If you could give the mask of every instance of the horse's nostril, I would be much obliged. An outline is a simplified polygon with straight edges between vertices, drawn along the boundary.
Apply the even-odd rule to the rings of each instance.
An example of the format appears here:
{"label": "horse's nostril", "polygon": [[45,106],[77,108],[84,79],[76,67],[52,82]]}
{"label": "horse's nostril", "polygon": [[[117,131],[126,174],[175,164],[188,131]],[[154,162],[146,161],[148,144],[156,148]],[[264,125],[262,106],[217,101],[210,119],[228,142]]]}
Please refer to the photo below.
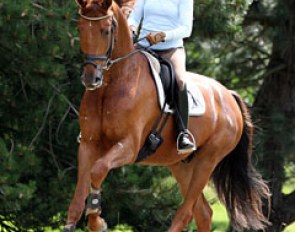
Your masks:
{"label": "horse's nostril", "polygon": [[97,83],[102,81],[103,80],[102,76],[96,76],[95,81]]}

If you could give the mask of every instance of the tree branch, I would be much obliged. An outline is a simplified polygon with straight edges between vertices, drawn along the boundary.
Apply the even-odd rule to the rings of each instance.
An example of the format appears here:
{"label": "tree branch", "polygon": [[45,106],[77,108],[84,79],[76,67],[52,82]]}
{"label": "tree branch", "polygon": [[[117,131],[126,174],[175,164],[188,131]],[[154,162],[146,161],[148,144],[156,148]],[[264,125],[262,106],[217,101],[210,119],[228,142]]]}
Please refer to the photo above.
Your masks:
{"label": "tree branch", "polygon": [[29,148],[31,148],[43,130],[46,124],[47,116],[48,118],[49,113],[53,100],[55,96],[55,93],[50,99],[48,103],[47,107],[43,120],[42,124],[39,129],[37,133],[33,139],[32,140],[29,146]]}
{"label": "tree branch", "polygon": [[67,102],[70,108],[74,111],[77,116],[79,116],[79,113],[74,104],[72,103],[71,102],[61,91],[61,90],[57,88],[57,87],[52,84],[51,85],[52,87],[56,92],[57,93]]}

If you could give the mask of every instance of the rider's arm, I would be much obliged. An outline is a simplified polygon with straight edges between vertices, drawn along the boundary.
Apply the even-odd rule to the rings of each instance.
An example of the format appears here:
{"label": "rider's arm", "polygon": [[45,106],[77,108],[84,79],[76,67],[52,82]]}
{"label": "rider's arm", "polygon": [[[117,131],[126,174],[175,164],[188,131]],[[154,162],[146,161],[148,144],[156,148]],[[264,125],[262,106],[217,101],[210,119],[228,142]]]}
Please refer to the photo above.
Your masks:
{"label": "rider's arm", "polygon": [[164,31],[166,35],[165,40],[165,41],[169,41],[186,38],[190,36],[192,31],[193,19],[193,0],[187,0],[185,1],[181,1],[179,5],[178,18],[178,27],[172,30],[166,31]]}

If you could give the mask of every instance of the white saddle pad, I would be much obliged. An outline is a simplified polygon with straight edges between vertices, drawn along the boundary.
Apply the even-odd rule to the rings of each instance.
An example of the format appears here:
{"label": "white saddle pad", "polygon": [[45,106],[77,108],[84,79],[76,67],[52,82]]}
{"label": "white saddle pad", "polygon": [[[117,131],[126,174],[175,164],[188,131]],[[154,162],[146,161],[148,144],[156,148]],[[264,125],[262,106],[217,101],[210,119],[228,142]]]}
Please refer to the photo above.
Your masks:
{"label": "white saddle pad", "polygon": [[[204,98],[202,94],[197,85],[189,81],[187,81],[188,94],[189,102],[189,115],[192,116],[200,116],[204,114],[205,112],[205,103]],[[149,53],[144,51],[141,51],[147,58],[148,59],[156,85],[158,94],[158,99],[161,110],[163,108],[165,100],[165,96],[162,83],[159,75],[160,71],[160,65],[157,59]],[[169,105],[166,105],[165,110],[164,112],[168,113],[173,113],[173,111]]]}

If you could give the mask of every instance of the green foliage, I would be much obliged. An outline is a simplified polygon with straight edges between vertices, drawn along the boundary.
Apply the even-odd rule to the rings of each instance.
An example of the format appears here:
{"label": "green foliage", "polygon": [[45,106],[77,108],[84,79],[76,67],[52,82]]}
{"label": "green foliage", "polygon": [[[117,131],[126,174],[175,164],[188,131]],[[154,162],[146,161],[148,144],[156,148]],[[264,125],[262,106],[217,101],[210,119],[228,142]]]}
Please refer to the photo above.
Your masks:
{"label": "green foliage", "polygon": [[199,40],[206,41],[210,39],[216,38],[217,36],[223,39],[229,39],[233,38],[235,32],[239,32],[241,28],[241,22],[246,11],[248,5],[248,1],[244,0],[234,0],[236,1],[228,0],[221,0],[215,1],[213,0],[205,1],[202,0],[195,2],[195,9],[194,13],[195,17],[195,21],[193,31],[193,38],[197,37]]}
{"label": "green foliage", "polygon": [[115,228],[110,230],[110,232],[133,232],[132,227],[131,227],[127,225],[117,225]]}
{"label": "green foliage", "polygon": [[103,213],[107,220],[110,227],[112,227],[118,224],[126,224],[131,225],[134,231],[164,231],[169,225],[177,207],[181,201],[181,197],[174,179],[171,176],[167,169],[163,167],[153,167],[131,166],[116,170],[111,172],[103,186],[104,191],[103,196],[104,200],[103,205],[104,206]]}
{"label": "green foliage", "polygon": [[188,69],[212,77],[216,79],[229,88],[237,90],[248,103],[252,104],[256,93],[262,83],[263,75],[268,64],[271,50],[271,41],[269,37],[264,34],[265,32],[259,24],[250,25],[245,22],[247,11],[251,7],[250,2],[241,0],[242,1],[209,1],[196,3],[195,20],[193,35],[188,41],[187,45],[188,61]]}
{"label": "green foliage", "polygon": [[67,1],[8,1],[0,3],[0,50],[1,54],[0,61],[0,152],[0,230],[6,228],[13,231],[24,230],[31,228],[40,228],[46,225],[56,226],[61,222],[54,221],[54,216],[60,212],[64,214],[73,190],[73,186],[65,183],[74,183],[76,156],[75,138],[78,133],[77,117],[71,109],[68,98],[76,105],[81,95],[81,85],[72,77],[77,77],[77,55],[78,47],[70,41],[77,35],[72,13],[74,4]]}
{"label": "green foliage", "polygon": [[[79,104],[83,89],[79,80],[81,59],[79,52],[76,24],[77,7],[74,1],[58,0],[13,0],[0,2],[0,140],[0,231],[59,231],[66,217],[66,211],[73,194],[76,181],[76,158],[77,148],[76,137],[79,132],[77,116],[75,110]],[[288,51],[293,41],[285,36],[287,27],[283,26],[284,20],[292,13],[289,8],[280,1],[267,0],[262,2],[242,0],[195,1],[195,18],[193,34],[186,42],[188,69],[217,79],[230,88],[237,90],[249,104],[254,102],[256,94],[268,73],[264,73],[271,57],[273,42],[279,42],[281,50]],[[149,231],[154,232],[165,231],[169,226],[176,209],[182,200],[174,180],[166,168],[160,167],[150,167],[132,166],[112,171],[103,186],[103,213],[112,231]],[[278,115],[272,115],[271,119],[276,129],[275,133],[279,137],[290,136],[283,148],[286,158],[284,162],[289,164],[284,173],[276,174],[280,178],[288,181],[284,190],[288,193],[294,189],[290,188],[294,180],[294,135],[282,133],[280,126],[286,120]],[[295,125],[291,121],[285,131],[292,131]],[[85,227],[83,220],[78,226],[81,232]],[[254,141],[260,141],[262,134],[258,134]],[[188,226],[187,231],[195,230],[194,226]],[[261,151],[258,143],[256,152]],[[260,21],[258,17],[263,17],[265,21]],[[221,223],[224,229],[227,223]]]}

